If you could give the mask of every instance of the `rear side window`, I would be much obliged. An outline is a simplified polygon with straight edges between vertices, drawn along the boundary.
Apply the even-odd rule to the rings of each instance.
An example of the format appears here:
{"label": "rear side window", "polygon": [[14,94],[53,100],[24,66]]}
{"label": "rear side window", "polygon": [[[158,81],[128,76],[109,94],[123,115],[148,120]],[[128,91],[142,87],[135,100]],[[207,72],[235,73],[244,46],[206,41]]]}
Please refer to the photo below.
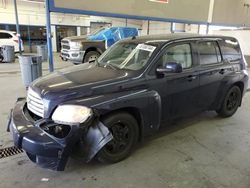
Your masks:
{"label": "rear side window", "polygon": [[239,43],[235,40],[225,40],[220,44],[223,57],[225,59],[234,62],[232,61],[237,61],[241,59],[242,57],[240,48]]}
{"label": "rear side window", "polygon": [[221,54],[217,42],[213,41],[207,41],[203,42],[199,42],[198,46],[200,59],[200,64],[203,65],[209,65],[219,63],[222,61]]}
{"label": "rear side window", "polygon": [[12,38],[12,35],[11,35],[7,33],[0,32],[0,39],[8,39]]}

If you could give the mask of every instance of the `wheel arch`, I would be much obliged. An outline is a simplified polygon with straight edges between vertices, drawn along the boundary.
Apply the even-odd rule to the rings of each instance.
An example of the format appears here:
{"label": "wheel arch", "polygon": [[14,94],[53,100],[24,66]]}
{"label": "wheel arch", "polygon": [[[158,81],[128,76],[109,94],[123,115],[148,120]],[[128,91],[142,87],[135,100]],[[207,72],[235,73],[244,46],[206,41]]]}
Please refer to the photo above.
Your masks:
{"label": "wheel arch", "polygon": [[[215,109],[217,110],[220,109],[221,106],[223,102],[225,97],[230,89],[234,86],[236,86],[240,88],[242,95],[244,91],[244,83],[241,81],[235,81],[237,82],[232,82],[226,86],[226,88],[222,90],[222,93],[218,94],[218,97],[219,99]],[[242,99],[241,97],[240,105],[241,107]]]}
{"label": "wheel arch", "polygon": [[[243,96],[244,88],[244,83],[240,81],[237,82],[232,85],[234,86],[238,86],[240,88],[242,96]],[[242,103],[242,98],[241,96],[240,107]]]}
{"label": "wheel arch", "polygon": [[123,107],[125,108],[121,108],[110,111],[101,115],[100,114],[100,119],[101,119],[114,113],[117,113],[124,112],[129,114],[135,118],[138,124],[139,132],[139,140],[138,140],[139,142],[143,140],[143,133],[144,129],[143,120],[143,116],[139,109],[135,107]]}
{"label": "wheel arch", "polygon": [[242,93],[243,93],[244,89],[244,83],[240,81],[239,81],[235,83],[234,84],[234,85],[239,87]]}
{"label": "wheel arch", "polygon": [[90,47],[85,50],[85,54],[84,57],[85,57],[87,53],[91,51],[95,51],[101,54],[103,53],[99,48],[95,47]]}
{"label": "wheel arch", "polygon": [[87,54],[92,51],[97,52],[101,55],[103,53],[99,48],[95,47],[90,47],[86,49],[84,54],[82,62],[84,62],[85,59]]}

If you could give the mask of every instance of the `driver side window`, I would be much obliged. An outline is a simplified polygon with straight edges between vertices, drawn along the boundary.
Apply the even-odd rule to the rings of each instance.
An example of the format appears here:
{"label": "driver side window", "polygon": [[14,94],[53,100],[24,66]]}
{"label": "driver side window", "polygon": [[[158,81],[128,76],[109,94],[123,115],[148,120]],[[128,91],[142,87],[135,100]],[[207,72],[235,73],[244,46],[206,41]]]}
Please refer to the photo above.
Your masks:
{"label": "driver side window", "polygon": [[179,45],[172,46],[166,49],[166,50],[160,58],[158,62],[158,65],[162,65],[164,68],[168,62],[169,63],[173,62],[181,64],[183,69],[187,69],[192,67],[192,55],[191,48],[190,44],[177,44]]}

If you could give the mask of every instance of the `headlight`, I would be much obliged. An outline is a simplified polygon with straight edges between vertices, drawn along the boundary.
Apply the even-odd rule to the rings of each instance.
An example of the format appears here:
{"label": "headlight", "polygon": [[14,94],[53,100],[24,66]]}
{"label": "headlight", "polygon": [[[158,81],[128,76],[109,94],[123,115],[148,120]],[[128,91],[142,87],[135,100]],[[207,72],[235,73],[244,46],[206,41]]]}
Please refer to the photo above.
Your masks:
{"label": "headlight", "polygon": [[90,118],[92,114],[92,110],[89,108],[83,106],[71,105],[60,105],[62,106],[58,106],[52,116],[52,119],[54,122],[69,125],[71,125],[83,123]]}

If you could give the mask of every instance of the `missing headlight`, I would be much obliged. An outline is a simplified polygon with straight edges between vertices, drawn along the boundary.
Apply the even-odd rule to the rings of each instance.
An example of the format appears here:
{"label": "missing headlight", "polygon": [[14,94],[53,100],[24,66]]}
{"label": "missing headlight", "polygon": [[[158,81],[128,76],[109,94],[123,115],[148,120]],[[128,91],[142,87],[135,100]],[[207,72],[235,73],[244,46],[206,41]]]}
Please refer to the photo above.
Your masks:
{"label": "missing headlight", "polygon": [[53,136],[57,138],[65,138],[69,133],[71,129],[71,126],[67,125],[53,124],[44,124],[40,126],[44,131]]}

